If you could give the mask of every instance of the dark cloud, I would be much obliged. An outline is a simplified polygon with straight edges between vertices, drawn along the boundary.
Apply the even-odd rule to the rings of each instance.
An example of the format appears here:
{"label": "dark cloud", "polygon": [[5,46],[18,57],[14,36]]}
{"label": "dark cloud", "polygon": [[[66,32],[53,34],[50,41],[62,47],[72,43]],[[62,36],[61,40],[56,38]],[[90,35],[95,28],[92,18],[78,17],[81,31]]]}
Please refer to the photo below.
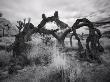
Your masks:
{"label": "dark cloud", "polygon": [[99,10],[110,11],[109,9],[110,7],[110,0],[93,0],[94,5],[93,3],[93,5]]}
{"label": "dark cloud", "polygon": [[66,23],[67,23],[71,26],[75,21],[77,18],[81,18],[86,17],[92,21],[96,21],[100,20],[104,18],[110,17],[110,0],[7,0],[9,1],[5,0],[0,0],[0,11],[3,12],[5,18],[9,19],[13,22],[17,21],[15,20],[19,20],[21,19],[30,17],[32,18],[32,22],[36,25],[40,24],[41,18],[42,13],[46,13],[47,17],[48,16],[54,15],[53,14],[57,9],[59,12],[60,19]]}

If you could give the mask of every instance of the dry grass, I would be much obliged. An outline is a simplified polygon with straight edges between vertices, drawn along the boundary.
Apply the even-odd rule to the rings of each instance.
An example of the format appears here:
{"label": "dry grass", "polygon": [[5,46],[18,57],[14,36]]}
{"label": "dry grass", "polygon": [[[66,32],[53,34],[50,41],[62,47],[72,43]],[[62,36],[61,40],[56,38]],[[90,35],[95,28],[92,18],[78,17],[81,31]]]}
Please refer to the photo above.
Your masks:
{"label": "dry grass", "polygon": [[[65,82],[63,81],[68,82],[110,82],[110,78],[109,80],[110,74],[110,64],[109,45],[109,39],[105,39],[105,38],[101,39],[102,43],[100,43],[104,46],[105,50],[106,48],[105,53],[101,54],[103,55],[101,56],[104,62],[103,64],[99,65],[95,63],[91,63],[84,61],[77,61],[79,60],[75,58],[76,52],[78,46],[77,45],[77,41],[75,41],[73,42],[74,50],[70,50],[71,48],[68,51],[67,49],[68,49],[70,45],[68,41],[70,40],[66,39],[65,43],[67,47],[68,48],[61,53],[55,46],[56,45],[51,46],[47,46],[39,40],[38,41],[38,42],[35,40],[31,42],[28,42],[27,44],[32,46],[30,48],[26,48],[26,50],[24,50],[23,54],[26,54],[30,60],[33,60],[31,61],[35,63],[34,64],[30,66],[26,66],[24,69],[20,70],[19,71],[17,75],[11,75],[6,79],[1,82]],[[5,59],[9,58],[9,54],[8,52],[6,57],[5,51],[0,51],[1,54],[0,55],[2,57],[4,56],[3,60],[5,63]],[[81,42],[83,42],[83,46],[85,46],[85,40]],[[49,63],[47,64],[44,63],[47,61],[49,61]],[[38,61],[40,62],[38,66]],[[69,77],[70,81],[68,79]],[[63,69],[63,73],[62,71]]]}

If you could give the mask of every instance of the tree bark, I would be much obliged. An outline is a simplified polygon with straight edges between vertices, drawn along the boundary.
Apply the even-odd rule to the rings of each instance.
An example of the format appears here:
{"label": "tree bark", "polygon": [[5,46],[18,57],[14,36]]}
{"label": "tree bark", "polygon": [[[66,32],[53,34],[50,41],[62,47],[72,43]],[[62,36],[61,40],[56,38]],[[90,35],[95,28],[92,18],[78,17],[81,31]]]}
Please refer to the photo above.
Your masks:
{"label": "tree bark", "polygon": [[72,35],[70,37],[70,45],[72,48],[72,38],[74,34],[72,32]]}
{"label": "tree bark", "polygon": [[3,27],[3,38],[5,34],[4,33],[5,29]]}

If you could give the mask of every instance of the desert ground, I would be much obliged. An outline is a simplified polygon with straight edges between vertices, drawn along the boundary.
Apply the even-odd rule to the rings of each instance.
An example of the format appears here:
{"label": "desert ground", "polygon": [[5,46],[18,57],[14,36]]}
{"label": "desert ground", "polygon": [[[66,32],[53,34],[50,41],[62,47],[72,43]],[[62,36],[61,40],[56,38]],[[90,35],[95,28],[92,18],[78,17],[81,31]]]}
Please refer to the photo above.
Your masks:
{"label": "desert ground", "polygon": [[[0,82],[110,82],[110,43],[109,45],[110,40],[110,39],[109,39],[105,37],[101,38],[100,41],[101,45],[103,46],[105,50],[100,56],[102,59],[102,64],[95,63],[91,63],[87,61],[81,61],[76,58],[78,45],[77,44],[77,40],[74,39],[73,42],[73,47],[70,47],[69,38],[66,38],[65,41],[65,49],[62,50],[64,51],[59,51],[59,48],[55,45],[57,45],[56,39],[54,38],[52,38],[51,42],[48,43],[48,45],[45,45],[39,37],[32,36],[32,41],[25,43],[32,46],[26,46],[22,48],[24,49],[22,53],[26,55],[27,55],[28,59],[31,60],[31,64],[19,70],[17,70],[17,73],[9,75],[7,70],[9,61],[12,55],[12,51],[10,52],[8,52],[4,49],[2,47],[10,44],[14,42],[14,38],[12,37],[5,37],[0,39],[1,40],[0,45],[1,45],[0,56],[0,62],[4,63],[4,66],[0,67]],[[82,42],[84,49],[85,47],[85,39],[80,41]],[[49,44],[52,43],[51,45]],[[39,63],[38,61],[39,59]]]}

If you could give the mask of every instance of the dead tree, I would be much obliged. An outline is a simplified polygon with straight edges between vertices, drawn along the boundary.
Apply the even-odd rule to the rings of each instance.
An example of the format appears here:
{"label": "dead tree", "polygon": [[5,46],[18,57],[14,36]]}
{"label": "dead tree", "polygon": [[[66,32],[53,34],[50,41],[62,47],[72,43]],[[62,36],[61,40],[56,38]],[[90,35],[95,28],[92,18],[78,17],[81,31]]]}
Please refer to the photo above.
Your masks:
{"label": "dead tree", "polygon": [[[76,23],[71,27],[70,27],[65,23],[59,20],[58,12],[56,11],[54,14],[54,16],[48,17],[46,17],[44,13],[42,16],[43,20],[41,22],[37,27],[39,28],[36,28],[29,32],[27,35],[30,35],[34,33],[38,32],[46,34],[50,34],[57,39],[59,45],[63,46],[64,48],[64,41],[66,37],[70,32],[74,31],[74,34],[77,40],[78,40],[78,43],[81,47],[80,38],[79,40],[78,36],[76,32],[76,29],[77,29],[81,27],[81,26],[85,26],[83,24],[79,24],[78,22],[78,24]],[[53,30],[48,30],[43,28],[43,26],[47,23],[49,22],[55,22],[60,28],[61,29],[65,29],[65,28],[67,29],[63,31],[65,32],[61,33],[61,35],[57,35],[59,34],[55,31]],[[75,25],[76,25],[78,27],[76,28]],[[75,29],[74,28],[75,26]]]}
{"label": "dead tree", "polygon": [[17,21],[18,25],[15,26],[18,28],[20,34],[22,27],[23,29],[23,22],[21,21]]}
{"label": "dead tree", "polygon": [[[4,37],[6,33],[7,31],[9,35],[9,32],[8,32],[11,27],[12,26],[10,26],[7,24],[2,24],[4,25],[0,25],[0,26],[2,29],[2,36]],[[6,27],[7,27],[7,28],[6,29]]]}
{"label": "dead tree", "polygon": [[85,18],[79,20],[82,20],[79,22],[83,22],[82,25],[83,26],[87,26],[89,29],[89,35],[86,40],[86,49],[88,53],[87,55],[92,58],[96,58],[95,59],[99,61],[97,62],[100,62],[99,58],[97,54],[99,52],[103,52],[104,50],[102,46],[100,45],[99,40],[101,37],[102,36],[100,30],[99,30],[95,28],[94,29],[94,24],[92,22]]}
{"label": "dead tree", "polygon": [[[87,19],[85,17],[83,20],[86,25],[84,26],[88,26],[89,30],[89,35],[86,40],[86,47],[90,53],[90,47],[91,47],[92,50],[95,50],[94,54],[98,53],[97,52],[97,50],[101,51],[100,47],[101,48],[104,48],[100,45],[99,40],[101,37],[102,36],[100,30],[99,30],[95,28],[94,27],[93,23]],[[91,43],[91,45],[89,47],[89,43]],[[103,51],[103,50],[102,49],[102,51]]]}
{"label": "dead tree", "polygon": [[[25,18],[22,23],[22,21],[18,21],[19,26],[18,24],[18,26],[16,25],[18,27],[19,31],[19,32],[16,36],[17,40],[20,39],[19,41],[21,42],[26,42],[31,40],[31,36],[26,37],[25,35],[30,31],[35,28],[34,27],[34,26],[31,22],[30,24],[30,19],[28,19],[28,23],[24,22],[27,20]],[[23,29],[22,33],[21,30],[21,29]],[[22,41],[20,41],[20,40],[21,40]]]}
{"label": "dead tree", "polygon": [[9,31],[11,27],[9,24],[5,24],[7,25],[3,25],[7,27],[8,37],[9,35]]}
{"label": "dead tree", "polygon": [[19,25],[19,27],[18,25],[19,30],[23,29],[22,33],[20,30],[19,32],[16,36],[15,34],[15,39],[14,43],[12,43],[9,47],[8,45],[7,51],[13,50],[13,55],[14,57],[18,55],[20,55],[20,49],[21,51],[20,47],[26,43],[24,42],[30,41],[31,40],[31,36],[26,36],[27,33],[34,28],[34,26],[32,23],[31,24],[29,19],[27,24],[26,22],[25,24],[25,19],[24,18],[24,22],[20,21],[18,21]]}
{"label": "dead tree", "polygon": [[82,33],[80,37],[81,37],[81,40],[84,40],[84,33]]}
{"label": "dead tree", "polygon": [[83,50],[83,47],[81,43],[80,38],[79,39],[77,32],[76,34],[76,29],[77,29],[81,28],[78,26],[80,22],[84,22],[83,21],[82,19],[77,19],[75,23],[73,24],[72,29],[73,32],[70,38],[70,42],[72,47],[72,38],[73,34],[75,37],[78,41],[78,43],[79,51]]}
{"label": "dead tree", "polygon": [[[28,37],[35,33],[52,34],[51,35],[57,39],[59,45],[64,47],[65,45],[64,46],[64,41],[67,35],[71,32],[73,32],[72,37],[74,34],[75,37],[78,41],[79,50],[81,51],[83,48],[83,47],[80,41],[80,37],[79,39],[77,32],[76,34],[76,29],[77,29],[83,26],[87,26],[87,25],[84,21],[83,19],[77,19],[75,23],[74,23],[72,27],[69,27],[68,24],[67,24],[62,21],[60,21],[57,10],[54,14],[54,16],[48,17],[45,16],[45,14],[42,14],[42,20],[38,26],[36,27],[30,23],[25,24],[24,28],[22,32],[17,35],[21,37],[19,38],[22,38],[23,42],[30,41],[26,38]],[[46,23],[48,23],[49,22],[55,22],[60,28],[61,29],[65,29],[63,33],[60,34],[62,35],[58,35],[57,30],[58,32],[58,29],[54,30],[48,30],[44,28],[42,27],[44,27]],[[80,23],[81,22],[83,23]]]}

